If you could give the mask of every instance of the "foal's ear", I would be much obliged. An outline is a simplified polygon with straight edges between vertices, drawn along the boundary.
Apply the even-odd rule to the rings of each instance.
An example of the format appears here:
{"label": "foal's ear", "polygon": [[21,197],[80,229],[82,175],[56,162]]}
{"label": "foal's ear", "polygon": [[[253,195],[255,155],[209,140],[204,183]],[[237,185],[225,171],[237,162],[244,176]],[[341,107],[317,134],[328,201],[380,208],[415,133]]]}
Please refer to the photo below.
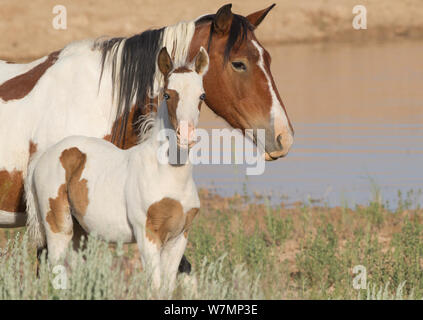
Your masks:
{"label": "foal's ear", "polygon": [[158,61],[157,61],[159,69],[164,76],[166,77],[173,68],[173,63],[167,51],[166,47],[163,47],[160,51],[158,57]]}
{"label": "foal's ear", "polygon": [[215,15],[213,22],[214,27],[214,31],[219,34],[225,34],[229,32],[233,17],[233,13],[231,11],[232,4],[226,4],[219,9]]}
{"label": "foal's ear", "polygon": [[276,4],[273,4],[267,8],[256,12],[251,14],[246,17],[249,22],[254,26],[256,27],[260,24],[270,11]]}
{"label": "foal's ear", "polygon": [[199,75],[203,75],[207,72],[209,65],[209,57],[206,51],[203,47],[201,47],[199,52],[195,58],[195,63],[194,61],[195,66],[195,70]]}

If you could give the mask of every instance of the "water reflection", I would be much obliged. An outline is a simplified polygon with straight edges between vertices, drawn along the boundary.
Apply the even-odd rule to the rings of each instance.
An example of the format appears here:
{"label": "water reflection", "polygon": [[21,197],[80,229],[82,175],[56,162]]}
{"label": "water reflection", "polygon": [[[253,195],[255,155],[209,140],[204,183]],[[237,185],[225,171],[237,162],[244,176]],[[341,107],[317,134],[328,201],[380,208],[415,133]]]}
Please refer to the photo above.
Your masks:
{"label": "water reflection", "polygon": [[[416,42],[365,45],[361,46],[335,45],[326,46],[312,45],[281,46],[268,48],[273,59],[272,70],[296,132],[294,147],[287,158],[266,164],[265,174],[257,177],[245,177],[245,167],[232,165],[202,166],[195,167],[195,175],[198,185],[204,187],[214,187],[222,194],[240,193],[245,189],[250,193],[258,192],[273,195],[273,201],[278,202],[282,197],[292,201],[312,199],[322,199],[330,205],[365,203],[370,199],[372,188],[376,185],[380,188],[383,198],[393,203],[397,200],[398,189],[403,193],[411,189],[423,189],[423,44]],[[202,115],[201,126],[208,128],[218,128],[226,125],[207,110]]]}

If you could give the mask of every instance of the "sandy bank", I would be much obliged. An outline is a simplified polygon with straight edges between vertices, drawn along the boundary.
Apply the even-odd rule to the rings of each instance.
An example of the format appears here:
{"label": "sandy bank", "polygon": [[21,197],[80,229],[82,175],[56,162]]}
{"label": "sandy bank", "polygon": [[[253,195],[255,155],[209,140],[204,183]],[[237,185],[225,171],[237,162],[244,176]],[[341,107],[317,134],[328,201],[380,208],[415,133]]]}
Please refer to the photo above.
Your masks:
{"label": "sandy bank", "polygon": [[[221,5],[230,1],[212,0],[180,0],[176,1],[162,0],[130,0],[118,1],[108,0],[98,1],[64,0],[59,3],[67,7],[68,21],[68,30],[56,30],[52,27],[53,7],[56,3],[46,0],[17,1],[11,0],[0,0],[0,34],[2,35],[0,43],[0,58],[21,61],[37,57],[62,47],[71,41],[87,38],[94,38],[104,35],[129,35],[140,32],[148,28],[164,26],[183,20],[190,20],[207,13],[214,13]],[[367,7],[367,30],[356,31],[352,27],[352,8],[359,3],[355,0],[305,0],[301,1],[279,0],[276,6],[257,31],[258,38],[266,45],[305,42],[337,41],[352,42],[382,41],[400,39],[423,39],[423,2],[418,0],[399,1],[393,0],[375,0],[358,2]],[[233,1],[233,11],[245,15],[270,5],[273,1],[259,3],[253,0]]]}

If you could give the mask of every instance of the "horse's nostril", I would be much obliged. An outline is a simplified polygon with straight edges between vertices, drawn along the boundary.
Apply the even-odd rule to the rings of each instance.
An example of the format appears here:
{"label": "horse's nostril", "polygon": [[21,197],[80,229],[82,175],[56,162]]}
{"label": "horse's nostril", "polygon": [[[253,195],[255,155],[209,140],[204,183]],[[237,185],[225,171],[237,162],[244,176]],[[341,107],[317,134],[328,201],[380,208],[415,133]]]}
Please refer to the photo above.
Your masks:
{"label": "horse's nostril", "polygon": [[276,139],[278,146],[280,149],[283,149],[282,140],[282,134],[279,134]]}

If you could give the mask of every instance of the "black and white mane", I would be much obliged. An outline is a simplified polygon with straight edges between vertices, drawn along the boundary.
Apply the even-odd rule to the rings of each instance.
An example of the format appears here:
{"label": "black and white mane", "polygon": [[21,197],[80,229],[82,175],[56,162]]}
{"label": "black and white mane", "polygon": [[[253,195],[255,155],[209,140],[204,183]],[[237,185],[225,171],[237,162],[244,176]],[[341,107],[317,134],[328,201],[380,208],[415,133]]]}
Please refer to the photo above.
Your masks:
{"label": "black and white mane", "polygon": [[147,102],[148,96],[154,85],[154,79],[156,71],[156,58],[161,47],[164,28],[155,30],[149,30],[129,38],[112,38],[101,43],[100,47],[102,54],[101,66],[102,70],[101,75],[102,76],[106,62],[111,63],[112,81],[113,81],[112,96],[117,100],[117,109],[116,118],[120,120],[124,125],[119,126],[119,132],[112,132],[112,142],[120,142],[125,140],[126,125],[128,122],[130,110],[133,104],[141,108]]}
{"label": "black and white mane", "polygon": [[[118,145],[123,144],[131,110],[134,105],[140,110],[139,115],[145,115],[150,112],[144,109],[152,104],[152,100],[158,96],[163,85],[163,79],[156,66],[157,55],[162,47],[166,46],[171,55],[176,67],[186,65],[189,48],[196,26],[213,21],[215,14],[203,16],[193,22],[182,22],[175,25],[153,30],[148,30],[140,34],[127,38],[121,37],[104,40],[98,40],[94,46],[102,53],[100,82],[106,67],[110,68],[112,81],[112,98],[116,100],[117,109],[115,121],[119,121],[121,125],[114,127],[111,141]],[[228,61],[230,52],[247,39],[247,31],[255,29],[245,17],[234,14],[233,19],[225,49],[224,58],[224,64]],[[210,26],[210,35],[208,41],[208,52],[211,44],[213,31],[213,22]],[[134,121],[140,125],[149,117],[142,117]]]}

